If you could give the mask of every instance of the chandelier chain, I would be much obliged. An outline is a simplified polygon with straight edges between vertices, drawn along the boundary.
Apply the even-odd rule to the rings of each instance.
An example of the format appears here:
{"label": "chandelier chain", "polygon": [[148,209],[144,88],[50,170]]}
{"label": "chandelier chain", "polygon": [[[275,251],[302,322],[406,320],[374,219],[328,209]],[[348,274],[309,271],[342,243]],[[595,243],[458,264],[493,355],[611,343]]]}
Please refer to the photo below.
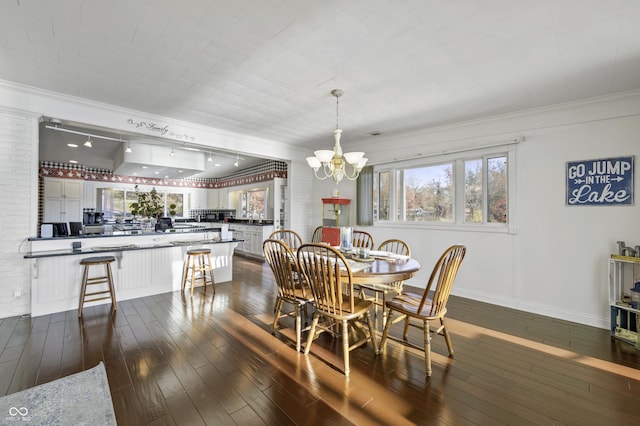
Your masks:
{"label": "chandelier chain", "polygon": [[336,129],[338,129],[340,128],[339,123],[339,96],[336,96]]}

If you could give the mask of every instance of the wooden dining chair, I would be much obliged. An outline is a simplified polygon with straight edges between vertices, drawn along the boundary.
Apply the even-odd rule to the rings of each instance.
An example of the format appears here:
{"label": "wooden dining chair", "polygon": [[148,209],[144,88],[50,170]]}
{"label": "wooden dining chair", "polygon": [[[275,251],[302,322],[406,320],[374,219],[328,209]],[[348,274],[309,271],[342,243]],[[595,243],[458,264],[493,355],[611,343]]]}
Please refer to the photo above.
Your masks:
{"label": "wooden dining chair", "polygon": [[[350,369],[349,357],[350,351],[371,341],[375,351],[377,351],[375,334],[369,311],[372,305],[371,301],[363,300],[356,297],[352,280],[352,272],[346,259],[338,250],[323,244],[310,243],[304,244],[298,249],[297,256],[299,265],[313,293],[315,310],[311,327],[305,348],[305,356],[309,353],[313,340],[322,332],[328,332],[341,335],[344,363],[344,374],[349,377]],[[349,340],[349,325],[353,326],[357,333],[361,333],[363,337],[351,344]],[[368,336],[364,329],[361,320],[365,320],[368,326]]]}
{"label": "wooden dining chair", "polygon": [[353,230],[352,237],[352,244],[353,248],[367,248],[373,251],[374,247],[374,241],[373,236],[369,233],[365,231]]}
{"label": "wooden dining chair", "polygon": [[294,252],[302,245],[302,239],[299,234],[292,230],[277,230],[272,232],[268,238],[269,239],[279,240],[284,243]]}
{"label": "wooden dining chair", "polygon": [[[301,310],[303,310],[306,318],[306,305],[314,300],[311,291],[305,284],[298,271],[299,268],[296,256],[286,244],[280,240],[268,239],[263,242],[263,252],[266,260],[273,272],[277,286],[277,295],[274,307],[274,318],[272,328],[272,333],[275,333],[278,328],[280,319],[291,316],[295,317],[295,330],[296,336],[295,340],[296,350],[299,352],[301,348],[301,335],[302,331],[301,318]],[[293,310],[288,312],[282,312],[283,303],[287,303],[293,306]]]}
{"label": "wooden dining chair", "polygon": [[[449,333],[446,327],[445,317],[447,312],[446,305],[457,273],[466,253],[466,247],[462,245],[454,245],[445,250],[436,263],[434,267],[426,287],[422,295],[407,293],[395,297],[384,304],[388,310],[388,317],[381,340],[379,351],[384,352],[386,341],[389,336],[389,331],[392,325],[400,321],[404,320],[403,340],[400,341],[409,346],[423,350],[425,354],[426,375],[430,377],[432,373],[431,360],[431,332],[444,335],[450,357],[454,353]],[[410,325],[423,330],[424,338],[424,346],[414,345],[408,341],[408,329]],[[432,331],[429,322],[438,319],[441,325]],[[394,313],[400,314],[394,320],[393,316]],[[420,323],[412,323],[411,320],[418,320]],[[433,287],[433,295],[430,293]]]}
{"label": "wooden dining chair", "polygon": [[[382,314],[382,327],[386,326],[387,313],[385,309],[386,298],[388,294],[394,294],[398,295],[402,293],[404,280],[395,282],[382,284],[360,284],[360,297],[364,299],[371,300],[374,304],[374,312],[376,319],[376,326],[377,328],[378,310],[379,306]],[[411,256],[411,251],[409,245],[403,241],[398,239],[389,239],[380,244],[377,250],[409,257]],[[370,297],[367,292],[374,293]]]}
{"label": "wooden dining chair", "polygon": [[319,226],[313,231],[311,242],[314,243],[321,243],[322,241],[322,232],[323,226]]}

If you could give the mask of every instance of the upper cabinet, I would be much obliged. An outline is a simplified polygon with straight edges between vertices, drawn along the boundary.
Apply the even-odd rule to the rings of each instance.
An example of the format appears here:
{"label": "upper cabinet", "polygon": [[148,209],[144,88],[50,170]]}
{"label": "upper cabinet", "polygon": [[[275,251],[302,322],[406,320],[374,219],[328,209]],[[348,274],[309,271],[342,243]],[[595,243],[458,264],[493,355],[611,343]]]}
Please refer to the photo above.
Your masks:
{"label": "upper cabinet", "polygon": [[66,198],[82,198],[83,196],[84,181],[77,179],[44,178],[45,197]]}
{"label": "upper cabinet", "polygon": [[82,222],[83,195],[84,181],[75,179],[44,178],[44,222]]}

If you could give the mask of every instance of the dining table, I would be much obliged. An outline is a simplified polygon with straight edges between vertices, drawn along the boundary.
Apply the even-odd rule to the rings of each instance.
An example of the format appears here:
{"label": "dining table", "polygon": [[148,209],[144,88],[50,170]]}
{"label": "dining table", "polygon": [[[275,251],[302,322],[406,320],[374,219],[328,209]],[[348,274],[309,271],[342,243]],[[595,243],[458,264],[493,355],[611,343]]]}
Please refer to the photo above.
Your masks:
{"label": "dining table", "polygon": [[[359,295],[364,296],[366,290],[373,292],[374,312],[376,329],[382,330],[386,322],[385,302],[387,293],[398,294],[397,289],[401,289],[401,282],[405,281],[411,278],[420,270],[421,266],[417,260],[406,256],[401,256],[392,254],[374,252],[369,259],[360,259],[353,257],[348,261],[352,270],[352,281],[354,285],[359,287],[361,291]],[[382,320],[379,324],[378,317],[378,307],[381,307],[382,313]]]}

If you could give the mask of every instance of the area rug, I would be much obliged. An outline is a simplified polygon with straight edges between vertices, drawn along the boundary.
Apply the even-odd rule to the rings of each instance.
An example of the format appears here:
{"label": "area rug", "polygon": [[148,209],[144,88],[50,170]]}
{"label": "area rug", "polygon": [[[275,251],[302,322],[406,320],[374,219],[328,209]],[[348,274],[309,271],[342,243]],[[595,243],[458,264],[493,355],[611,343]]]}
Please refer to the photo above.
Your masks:
{"label": "area rug", "polygon": [[106,372],[102,361],[96,367],[44,384],[9,395],[0,398],[0,424],[59,425],[117,425],[113,407]]}

